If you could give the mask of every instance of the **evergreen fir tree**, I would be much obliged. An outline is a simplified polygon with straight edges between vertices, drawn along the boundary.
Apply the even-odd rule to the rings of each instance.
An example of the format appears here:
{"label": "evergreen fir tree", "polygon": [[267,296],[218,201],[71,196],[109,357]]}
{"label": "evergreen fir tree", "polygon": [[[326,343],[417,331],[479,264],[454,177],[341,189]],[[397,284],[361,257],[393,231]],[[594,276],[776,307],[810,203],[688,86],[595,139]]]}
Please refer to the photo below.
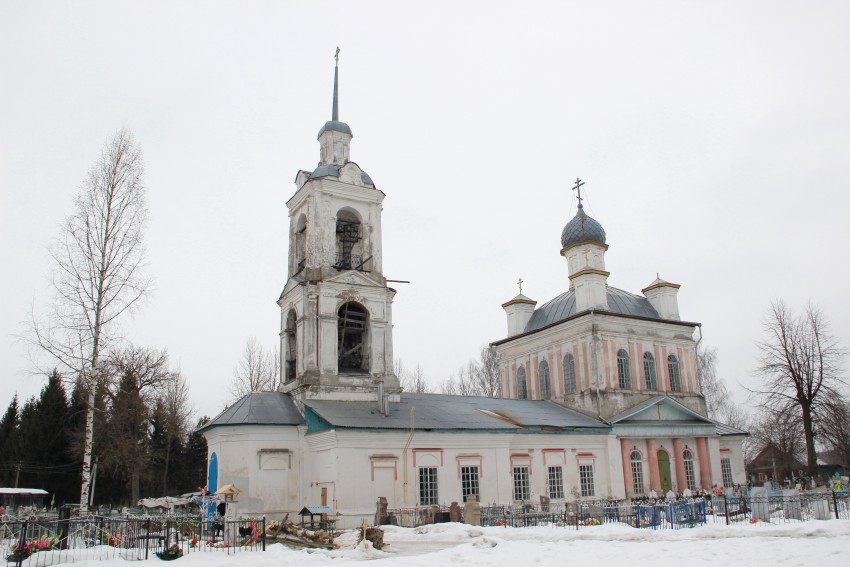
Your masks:
{"label": "evergreen fir tree", "polygon": [[0,482],[1,486],[14,487],[16,469],[19,461],[19,446],[18,441],[19,437],[19,415],[18,398],[15,394],[2,418],[0,418]]}

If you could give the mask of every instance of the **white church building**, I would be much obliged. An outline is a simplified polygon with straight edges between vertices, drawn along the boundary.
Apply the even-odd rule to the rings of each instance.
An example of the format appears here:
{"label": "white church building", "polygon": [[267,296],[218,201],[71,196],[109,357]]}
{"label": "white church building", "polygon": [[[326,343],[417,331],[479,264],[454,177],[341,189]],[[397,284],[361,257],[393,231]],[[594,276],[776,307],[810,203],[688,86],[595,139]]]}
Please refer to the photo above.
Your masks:
{"label": "white church building", "polygon": [[514,504],[548,496],[554,505],[576,499],[622,499],[657,491],[692,489],[746,482],[741,444],[747,433],[708,420],[697,380],[694,333],[699,324],[680,320],[676,297],[679,286],[656,279],[638,296],[608,286],[604,257],[607,246],[603,227],[580,210],[563,230],[561,254],[566,258],[571,288],[542,306],[521,294],[503,305],[508,317],[508,337],[495,342],[502,376],[502,399],[402,392],[393,370],[393,301],[396,293],[383,275],[381,217],[384,194],[350,157],[351,128],[338,118],[338,67],[335,71],[332,119],[319,130],[320,162],[314,170],[297,172],[295,193],[287,202],[290,217],[288,277],[278,302],[281,312],[281,384],[278,391],[248,393],[202,428],[208,444],[208,489],[232,483],[242,491],[238,498],[238,513],[293,514],[308,505],[326,505],[343,517],[374,513],[377,498],[386,496],[390,508],[462,503],[472,493],[483,503]]}

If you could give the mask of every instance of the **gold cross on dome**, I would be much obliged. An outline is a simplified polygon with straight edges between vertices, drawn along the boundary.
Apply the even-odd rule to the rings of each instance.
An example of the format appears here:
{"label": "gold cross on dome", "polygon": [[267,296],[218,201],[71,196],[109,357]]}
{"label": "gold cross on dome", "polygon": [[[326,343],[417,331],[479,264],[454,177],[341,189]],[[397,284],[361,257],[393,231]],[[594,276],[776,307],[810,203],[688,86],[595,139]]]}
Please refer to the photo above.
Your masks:
{"label": "gold cross on dome", "polygon": [[577,191],[577,198],[579,203],[579,207],[582,207],[581,186],[583,186],[585,183],[578,178],[577,177],[576,182],[576,183],[572,190]]}
{"label": "gold cross on dome", "polygon": [[518,281],[517,283],[519,287],[519,293],[521,296],[522,292],[522,284],[524,283],[521,277]]}

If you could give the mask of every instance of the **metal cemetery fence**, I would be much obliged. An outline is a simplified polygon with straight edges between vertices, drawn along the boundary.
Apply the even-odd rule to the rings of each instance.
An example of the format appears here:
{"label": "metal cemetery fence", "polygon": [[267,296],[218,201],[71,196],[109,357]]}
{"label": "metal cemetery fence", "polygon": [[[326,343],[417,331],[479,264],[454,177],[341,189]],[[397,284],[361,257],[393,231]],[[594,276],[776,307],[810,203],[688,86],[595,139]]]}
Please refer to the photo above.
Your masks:
{"label": "metal cemetery fence", "polygon": [[768,523],[773,524],[807,520],[850,519],[850,497],[847,491],[813,492],[800,493],[794,490],[777,490],[769,493],[765,496],[733,495],[712,497],[708,509],[714,522],[724,523],[728,525],[741,523],[760,524]]}
{"label": "metal cemetery fence", "polygon": [[52,516],[0,522],[0,552],[8,564],[15,564],[19,567],[26,559],[28,567],[36,567],[83,560],[100,560],[120,557],[126,560],[143,560],[157,554],[164,559],[174,559],[186,553],[252,551],[265,550],[265,518],[244,520],[218,519],[210,521],[200,519],[196,516],[90,516],[73,518]]}
{"label": "metal cemetery fence", "polygon": [[611,502],[591,502],[567,504],[563,512],[539,511],[532,506],[514,507],[481,507],[481,523],[485,526],[526,527],[528,526],[547,525],[577,529],[590,526],[609,524],[629,525],[638,528],[665,529],[677,529],[704,524],[706,520],[706,503],[702,500],[628,504]]}
{"label": "metal cemetery fence", "polygon": [[[570,503],[547,510],[528,504],[520,506],[481,506],[481,526],[526,527],[544,525],[577,529],[594,525],[613,524],[629,525],[640,528],[665,529],[676,529],[705,524],[707,503],[700,499],[691,501],[662,501],[632,504],[604,501]],[[405,527],[414,527],[431,523],[448,521],[449,507],[431,507],[388,510],[389,523]]]}

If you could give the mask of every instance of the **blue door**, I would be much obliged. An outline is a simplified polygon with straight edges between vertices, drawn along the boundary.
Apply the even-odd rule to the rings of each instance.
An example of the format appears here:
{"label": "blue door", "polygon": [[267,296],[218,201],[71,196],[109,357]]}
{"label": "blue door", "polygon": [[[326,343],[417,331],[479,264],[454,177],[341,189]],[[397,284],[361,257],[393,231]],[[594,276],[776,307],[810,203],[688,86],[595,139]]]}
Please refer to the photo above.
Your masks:
{"label": "blue door", "polygon": [[217,488],[218,476],[218,471],[217,456],[215,452],[213,452],[210,457],[209,461],[208,484],[208,491],[212,493],[216,492]]}

